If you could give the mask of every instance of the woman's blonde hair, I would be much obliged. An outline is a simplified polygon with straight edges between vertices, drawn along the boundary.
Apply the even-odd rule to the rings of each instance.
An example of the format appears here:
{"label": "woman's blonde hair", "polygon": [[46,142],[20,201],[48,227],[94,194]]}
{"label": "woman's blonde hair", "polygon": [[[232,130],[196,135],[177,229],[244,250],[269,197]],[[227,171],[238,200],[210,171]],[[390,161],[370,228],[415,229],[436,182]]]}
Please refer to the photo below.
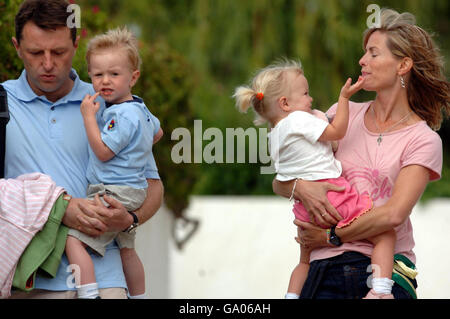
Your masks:
{"label": "woman's blonde hair", "polygon": [[139,70],[142,62],[139,53],[138,46],[138,42],[135,36],[126,27],[120,28],[121,27],[107,31],[105,34],[98,35],[91,39],[88,44],[87,49],[86,58],[88,65],[88,70],[90,67],[90,59],[92,55],[97,51],[103,50],[122,49],[126,51],[130,64],[132,71]]}
{"label": "woman's blonde hair", "polygon": [[233,96],[236,100],[236,105],[239,111],[245,113],[251,107],[254,109],[257,115],[254,124],[259,125],[271,120],[273,107],[277,99],[285,92],[288,87],[286,81],[285,73],[291,71],[299,74],[303,74],[303,70],[300,62],[298,61],[283,59],[258,71],[251,82],[250,86],[241,86],[236,89]]}
{"label": "woman's blonde hair", "polygon": [[407,86],[407,93],[410,106],[415,113],[424,120],[432,129],[437,130],[440,128],[443,118],[443,113],[448,116],[450,109],[449,83],[444,76],[443,67],[444,63],[438,47],[434,43],[430,35],[416,24],[415,17],[411,14],[407,12],[401,14],[391,9],[382,9],[380,13],[381,17],[380,26],[367,29],[364,34],[363,49],[365,49],[370,36],[374,31],[379,31],[387,35],[387,45],[394,56],[400,58],[408,57],[412,59],[413,64]]}

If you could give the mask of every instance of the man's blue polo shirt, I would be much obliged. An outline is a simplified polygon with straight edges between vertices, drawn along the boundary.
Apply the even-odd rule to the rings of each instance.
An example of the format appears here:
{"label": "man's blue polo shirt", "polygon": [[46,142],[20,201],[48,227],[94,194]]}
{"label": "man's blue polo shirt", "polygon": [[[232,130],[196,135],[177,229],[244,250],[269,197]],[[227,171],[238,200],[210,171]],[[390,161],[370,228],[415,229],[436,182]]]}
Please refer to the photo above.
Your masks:
{"label": "man's blue polo shirt", "polygon": [[[92,86],[80,80],[76,72],[72,70],[71,77],[74,81],[74,86],[70,93],[54,103],[47,100],[45,96],[37,96],[30,87],[26,78],[25,69],[19,79],[6,81],[3,85],[8,94],[8,104],[10,112],[10,120],[7,126],[5,173],[5,178],[14,178],[22,174],[34,172],[40,172],[51,176],[57,185],[64,187],[71,196],[85,198],[87,186],[86,172],[88,161],[88,143],[80,110],[80,105],[85,95],[94,93]],[[100,288],[127,287],[123,273],[118,246],[114,243],[109,245],[103,258],[91,255],[94,263],[96,278]],[[55,290],[72,290],[74,287],[66,256],[64,255],[57,274],[53,280],[37,275],[35,287],[40,289]],[[104,103],[100,112],[104,109]]]}

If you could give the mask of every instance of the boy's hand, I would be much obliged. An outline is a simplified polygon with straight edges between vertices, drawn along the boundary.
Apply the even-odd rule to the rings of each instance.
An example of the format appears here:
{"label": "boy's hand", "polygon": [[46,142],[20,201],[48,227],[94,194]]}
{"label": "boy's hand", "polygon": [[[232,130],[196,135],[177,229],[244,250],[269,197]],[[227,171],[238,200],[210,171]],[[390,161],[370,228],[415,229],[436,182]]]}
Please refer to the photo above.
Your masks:
{"label": "boy's hand", "polygon": [[345,85],[342,87],[340,95],[345,98],[349,99],[350,97],[361,89],[364,81],[364,78],[361,76],[360,75],[356,83],[352,85],[351,84],[352,79],[350,78],[346,81]]}
{"label": "boy's hand", "polygon": [[93,96],[87,94],[82,101],[80,109],[83,117],[91,116],[95,116],[95,115],[98,111],[100,107],[100,103],[99,102],[95,102],[95,99],[99,96],[100,92],[96,92]]}

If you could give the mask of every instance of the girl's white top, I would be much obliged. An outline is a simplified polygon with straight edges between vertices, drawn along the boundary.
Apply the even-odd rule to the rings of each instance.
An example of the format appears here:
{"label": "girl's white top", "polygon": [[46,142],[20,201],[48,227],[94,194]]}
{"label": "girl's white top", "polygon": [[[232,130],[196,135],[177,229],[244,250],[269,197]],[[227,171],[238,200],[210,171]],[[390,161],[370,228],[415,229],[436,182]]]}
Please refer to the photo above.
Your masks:
{"label": "girl's white top", "polygon": [[340,162],[335,159],[331,144],[330,142],[322,142],[318,141],[328,124],[328,120],[324,113],[317,110],[312,110],[312,112],[296,111],[291,113],[277,124],[268,135],[269,141],[269,149],[277,174],[276,179],[280,181],[286,181],[298,178],[306,180],[317,180],[340,177],[342,171],[342,167]]}

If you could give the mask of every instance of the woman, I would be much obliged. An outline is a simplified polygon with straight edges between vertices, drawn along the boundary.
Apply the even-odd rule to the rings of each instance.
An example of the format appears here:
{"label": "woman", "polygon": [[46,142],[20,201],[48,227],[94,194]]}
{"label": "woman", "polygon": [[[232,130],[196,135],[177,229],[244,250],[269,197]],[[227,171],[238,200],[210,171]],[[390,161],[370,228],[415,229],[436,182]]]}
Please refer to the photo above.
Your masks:
{"label": "woman", "polygon": [[[300,298],[362,298],[369,292],[367,282],[372,246],[365,239],[395,228],[397,236],[395,251],[398,261],[393,279],[397,282],[391,290],[395,298],[415,298],[416,283],[414,270],[415,256],[412,250],[414,243],[409,215],[425,189],[427,183],[440,178],[442,163],[442,140],[433,130],[439,129],[442,119],[442,110],[447,113],[450,109],[449,100],[449,83],[443,75],[441,55],[428,34],[415,24],[414,16],[408,13],[399,14],[395,11],[383,9],[381,13],[381,27],[366,30],[364,37],[364,47],[365,53],[359,62],[364,80],[363,89],[376,92],[376,100],[365,103],[351,103],[349,126],[346,136],[340,141],[336,157],[342,163],[343,174],[357,189],[360,194],[366,193],[371,196],[375,207],[371,213],[361,216],[348,227],[337,229],[333,227],[340,218],[338,213],[330,204],[326,196],[327,191],[341,191],[339,187],[326,183],[313,183],[300,180],[283,183],[274,180],[273,185],[274,192],[287,198],[293,193],[295,199],[300,200],[307,209],[312,219],[329,226],[328,230],[296,220],[295,224],[300,227],[299,243],[314,249],[311,254],[310,270]],[[334,116],[336,104],[326,113],[330,117]],[[379,298],[373,292],[370,297]]]}

